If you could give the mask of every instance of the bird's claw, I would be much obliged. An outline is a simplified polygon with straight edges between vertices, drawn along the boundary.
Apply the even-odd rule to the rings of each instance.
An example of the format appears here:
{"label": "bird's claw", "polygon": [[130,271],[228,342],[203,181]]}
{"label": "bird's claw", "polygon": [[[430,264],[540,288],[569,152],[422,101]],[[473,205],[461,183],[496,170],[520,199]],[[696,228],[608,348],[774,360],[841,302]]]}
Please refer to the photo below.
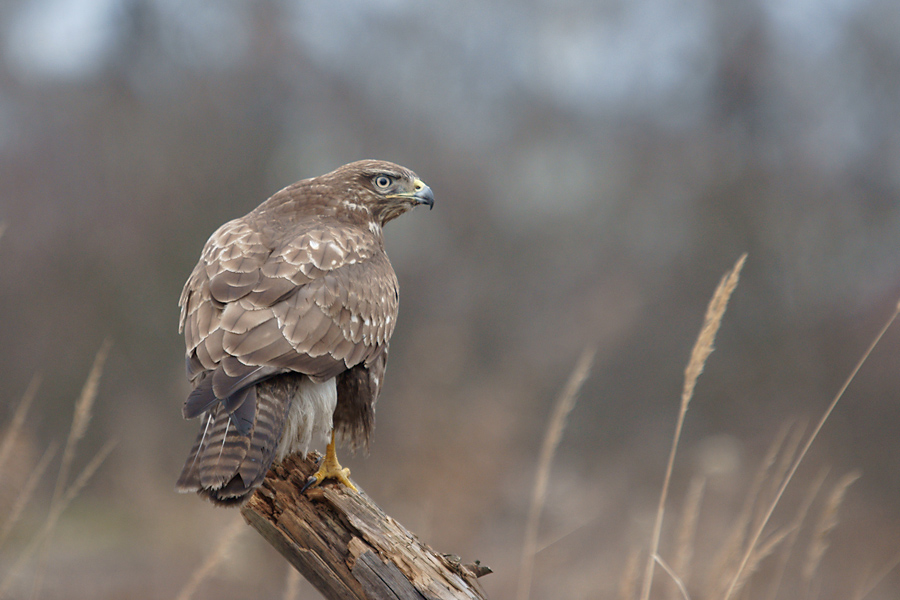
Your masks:
{"label": "bird's claw", "polygon": [[326,467],[326,461],[323,462],[318,471],[309,477],[301,489],[301,493],[312,487],[316,486],[326,479],[334,479],[338,481],[346,487],[358,492],[357,488],[349,479],[350,472],[349,468],[341,468],[339,464],[335,463]]}
{"label": "bird's claw", "polygon": [[301,490],[301,494],[309,488],[317,485],[329,478],[336,479],[346,487],[358,492],[356,486],[349,480],[350,470],[341,466],[337,459],[335,448],[334,431],[332,431],[331,440],[327,447],[325,456],[319,466],[318,470],[308,478]]}
{"label": "bird's claw", "polygon": [[319,483],[319,480],[314,476],[316,475],[311,475],[306,481],[300,491],[301,494],[305,493],[307,489]]}

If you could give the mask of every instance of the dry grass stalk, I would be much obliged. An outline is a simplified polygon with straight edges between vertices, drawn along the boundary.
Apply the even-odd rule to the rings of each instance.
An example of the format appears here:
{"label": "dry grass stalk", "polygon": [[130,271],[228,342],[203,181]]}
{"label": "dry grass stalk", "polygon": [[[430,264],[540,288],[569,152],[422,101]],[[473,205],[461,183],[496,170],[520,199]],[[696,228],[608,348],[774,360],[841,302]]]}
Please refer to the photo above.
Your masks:
{"label": "dry grass stalk", "polygon": [[863,600],[877,588],[886,577],[900,565],[900,554],[896,554],[877,575],[870,580],[868,577],[864,577],[861,583],[853,593],[852,600]]}
{"label": "dry grass stalk", "polygon": [[755,573],[762,561],[772,554],[777,547],[790,535],[794,532],[795,528],[792,525],[782,530],[776,532],[755,546],[754,551],[751,556],[746,565],[742,570],[732,593],[737,594],[741,592],[751,576]]}
{"label": "dry grass stalk", "polygon": [[526,527],[526,534],[520,564],[517,595],[517,600],[528,600],[530,593],[534,561],[537,545],[537,536],[540,517],[544,505],[552,462],[566,423],[566,418],[574,406],[579,392],[590,371],[597,349],[588,347],[583,351],[565,386],[557,398],[552,415],[546,430],[539,458],[537,472]]}
{"label": "dry grass stalk", "polygon": [[117,441],[112,439],[107,441],[73,481],[73,482],[65,491],[62,498],[62,504],[57,510],[55,516],[58,517],[77,496],[83,489],[94,474],[99,468],[117,444]]}
{"label": "dry grass stalk", "polygon": [[685,499],[685,503],[676,538],[675,556],[672,563],[672,568],[674,572],[679,574],[680,579],[686,586],[690,576],[690,567],[693,556],[699,513],[706,482],[705,477],[695,476],[691,481]]}
{"label": "dry grass stalk", "polygon": [[684,600],[691,600],[684,582],[673,570],[658,554],[653,557],[656,563],[660,565],[663,569],[670,577]]}
{"label": "dry grass stalk", "polygon": [[750,527],[754,508],[760,500],[761,490],[770,476],[770,472],[783,450],[785,441],[792,428],[792,422],[786,422],[781,426],[763,458],[745,495],[745,500],[737,517],[733,523],[708,572],[705,597],[712,598],[720,597],[728,587],[734,572]]}
{"label": "dry grass stalk", "polygon": [[740,565],[724,598],[728,600],[734,592],[738,581],[751,556],[754,551],[754,547],[760,538],[763,530],[771,517],[783,494],[819,433],[856,375],[873,351],[889,328],[900,314],[900,304],[899,302],[894,311],[870,344],[828,406],[793,463],[770,505],[761,522],[756,529],[745,552]]}
{"label": "dry grass stalk", "polygon": [[632,550],[628,557],[619,582],[618,591],[618,596],[619,600],[635,600],[637,592],[637,585],[639,573],[640,553],[636,550]]}
{"label": "dry grass stalk", "polygon": [[659,543],[667,496],[677,450],[686,413],[698,379],[703,370],[707,359],[713,350],[715,338],[730,297],[737,285],[740,273],[747,256],[745,252],[738,260],[732,269],[724,275],[714,293],[707,309],[701,329],[692,351],[685,373],[685,379],[681,399],[681,404],[666,469],[654,527],[651,539],[649,555],[643,578],[641,600],[649,600],[655,562],[654,558],[658,552]]}
{"label": "dry grass stalk", "polygon": [[851,600],[862,600],[867,589],[871,570],[871,565],[867,565],[859,576],[857,585],[854,587],[852,595],[850,597]]}
{"label": "dry grass stalk", "polygon": [[703,325],[693,348],[685,373],[685,380],[682,393],[682,410],[686,410],[693,394],[696,383],[705,366],[706,361],[714,348],[714,342],[729,300],[738,282],[740,273],[747,257],[746,252],[738,260],[731,271],[727,272],[718,285],[708,306],[704,319]]}
{"label": "dry grass stalk", "polygon": [[768,502],[776,495],[778,487],[795,457],[806,428],[805,422],[797,425],[789,421],[782,426],[768,450],[745,496],[745,501],[740,512],[723,544],[711,569],[706,596],[713,598],[722,597],[730,586],[744,554],[745,543],[765,517]]}
{"label": "dry grass stalk", "polygon": [[826,502],[823,510],[813,529],[813,534],[807,554],[806,560],[801,571],[801,576],[808,589],[826,551],[828,547],[828,536],[837,524],[837,513],[848,489],[860,476],[859,471],[851,471],[843,476],[834,487]]}
{"label": "dry grass stalk", "polygon": [[246,529],[246,525],[242,518],[236,518],[230,526],[225,529],[220,537],[214,545],[212,550],[200,566],[192,573],[190,578],[177,596],[176,600],[189,600],[199,587],[202,582],[223,562],[240,533]]}
{"label": "dry grass stalk", "polygon": [[111,340],[106,339],[95,356],[92,368],[84,385],[81,394],[76,402],[69,434],[62,456],[60,469],[51,503],[51,507],[60,497],[67,484],[68,475],[74,457],[78,442],[83,438],[90,420],[100,378],[111,344]]}
{"label": "dry grass stalk", "polygon": [[760,492],[757,510],[750,531],[754,531],[765,518],[769,504],[777,494],[780,486],[797,456],[797,453],[807,428],[807,422],[803,421],[794,428],[790,436],[770,477],[767,478],[767,486]]}
{"label": "dry grass stalk", "polygon": [[790,526],[791,532],[782,547],[773,575],[770,579],[768,596],[769,600],[776,600],[790,557],[799,535],[800,530],[813,502],[819,493],[828,473],[828,469],[822,469],[820,473],[810,486]]}
{"label": "dry grass stalk", "polygon": [[301,575],[292,565],[288,564],[286,576],[285,587],[283,598],[283,600],[297,600],[301,581]]}
{"label": "dry grass stalk", "polygon": [[32,470],[22,489],[17,496],[16,500],[5,519],[0,534],[0,547],[1,549],[7,537],[17,523],[22,513],[31,500],[37,485],[49,465],[50,461],[55,454],[58,447],[56,443],[52,443],[45,451],[38,463]]}
{"label": "dry grass stalk", "polygon": [[[4,597],[8,590],[13,578],[21,571],[24,565],[52,534],[59,518],[71,502],[82,490],[96,471],[100,467],[114,447],[116,442],[110,440],[103,446],[71,484],[62,494],[56,505],[51,507],[43,526],[28,544],[13,566],[0,583],[0,598]],[[36,583],[40,582],[38,577]]]}
{"label": "dry grass stalk", "polygon": [[40,377],[36,374],[32,379],[18,404],[8,427],[3,438],[3,442],[0,445],[0,474],[2,474],[3,467],[11,453],[20,432],[22,428],[29,409],[37,393],[40,383]]}
{"label": "dry grass stalk", "polygon": [[[50,514],[61,514],[65,503],[62,497],[66,494],[69,475],[77,446],[86,433],[89,424],[102,370],[111,345],[111,340],[107,339],[102,344],[96,355],[90,372],[79,397],[76,401],[70,430],[62,456],[60,467],[50,504]],[[32,598],[38,598],[40,594],[45,557],[42,553],[38,561],[32,593]],[[52,528],[57,520],[48,518],[47,523],[51,525],[47,535],[47,540],[52,534]]]}

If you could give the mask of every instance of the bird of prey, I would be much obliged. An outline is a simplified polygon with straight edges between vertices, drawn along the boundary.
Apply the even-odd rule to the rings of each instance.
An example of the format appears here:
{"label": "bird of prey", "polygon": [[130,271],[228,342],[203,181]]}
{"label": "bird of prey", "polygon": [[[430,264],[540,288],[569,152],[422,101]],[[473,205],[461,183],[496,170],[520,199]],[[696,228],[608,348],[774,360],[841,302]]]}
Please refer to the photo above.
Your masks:
{"label": "bird of prey", "polygon": [[335,457],[335,438],[354,447],[367,444],[374,425],[374,406],[383,381],[389,343],[398,315],[399,283],[383,246],[383,225],[419,205],[434,206],[433,191],[411,171],[390,162],[366,160],[351,163],[324,175],[300,181],[281,190],[246,215],[224,224],[210,237],[180,296],[180,329],[185,335],[187,371],[193,387],[182,409],[185,419],[200,417],[200,431],[176,485],[179,492],[195,491],[219,505],[240,505],[262,482],[272,462],[327,442],[326,455],[309,486],[331,477],[356,490]]}

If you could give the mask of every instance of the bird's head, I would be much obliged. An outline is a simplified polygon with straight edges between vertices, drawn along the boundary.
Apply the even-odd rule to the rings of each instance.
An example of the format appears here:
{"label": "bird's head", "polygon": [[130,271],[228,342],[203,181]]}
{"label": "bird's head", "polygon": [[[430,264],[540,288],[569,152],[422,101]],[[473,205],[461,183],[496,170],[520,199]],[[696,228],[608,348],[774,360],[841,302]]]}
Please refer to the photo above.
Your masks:
{"label": "bird's head", "polygon": [[432,209],[434,202],[433,191],[412,171],[391,162],[371,160],[363,160],[346,165],[333,172],[341,179],[347,179],[349,184],[346,189],[355,191],[355,198],[348,197],[347,204],[361,204],[369,210],[373,218],[382,226],[388,222],[417,206],[423,204]]}

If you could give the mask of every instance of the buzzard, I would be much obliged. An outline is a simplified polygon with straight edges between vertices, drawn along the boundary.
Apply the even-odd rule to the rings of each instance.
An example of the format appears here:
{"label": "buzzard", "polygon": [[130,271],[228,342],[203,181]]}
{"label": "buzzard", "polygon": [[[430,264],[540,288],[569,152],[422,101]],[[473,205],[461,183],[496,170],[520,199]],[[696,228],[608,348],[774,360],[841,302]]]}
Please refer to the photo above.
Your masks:
{"label": "buzzard", "polygon": [[262,482],[271,464],[296,451],[307,452],[311,444],[327,443],[326,456],[308,486],[333,477],[355,490],[335,455],[335,438],[354,447],[367,444],[374,425],[374,406],[381,387],[388,356],[388,347],[398,313],[398,281],[384,248],[383,225],[420,204],[434,206],[433,192],[412,171],[389,162],[367,160],[351,163],[322,176],[300,181],[279,191],[247,215],[224,224],[209,239],[180,296],[180,329],[185,335],[187,372],[194,387],[182,408],[185,419],[200,417],[200,431],[177,483],[178,492],[196,492],[217,504],[240,505]]}

